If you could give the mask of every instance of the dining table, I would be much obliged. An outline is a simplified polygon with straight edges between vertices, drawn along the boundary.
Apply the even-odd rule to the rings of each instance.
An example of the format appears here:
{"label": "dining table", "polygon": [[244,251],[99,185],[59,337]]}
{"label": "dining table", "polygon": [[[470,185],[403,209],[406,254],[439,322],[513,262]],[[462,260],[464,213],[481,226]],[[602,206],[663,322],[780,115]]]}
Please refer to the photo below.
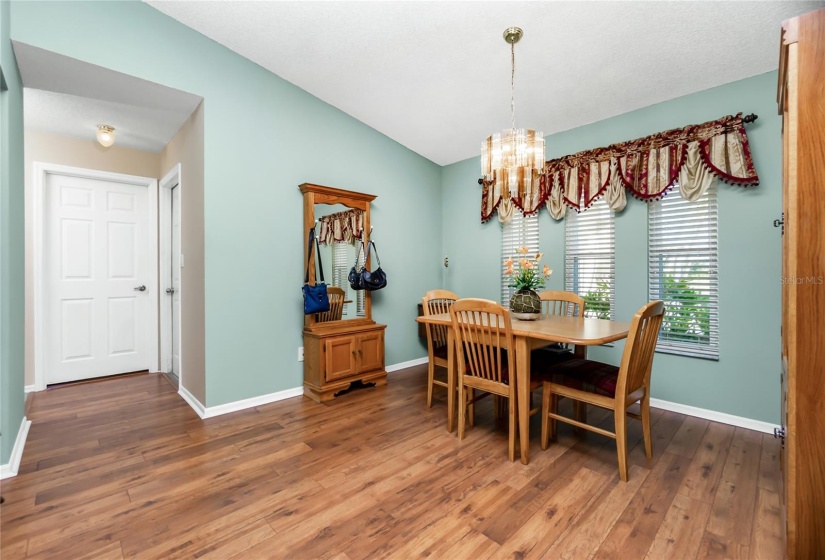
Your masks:
{"label": "dining table", "polygon": [[[573,345],[575,354],[583,358],[586,354],[586,347],[606,344],[627,338],[630,327],[630,323],[594,318],[551,315],[544,315],[537,320],[529,320],[511,319],[511,328],[514,339],[516,366],[515,384],[516,388],[520,455],[522,464],[529,464],[529,454],[530,378],[532,350],[554,343]],[[448,431],[453,432],[455,421],[455,407],[457,376],[457,356],[450,314],[446,313],[419,317],[415,320],[421,323],[447,326],[448,364]]]}

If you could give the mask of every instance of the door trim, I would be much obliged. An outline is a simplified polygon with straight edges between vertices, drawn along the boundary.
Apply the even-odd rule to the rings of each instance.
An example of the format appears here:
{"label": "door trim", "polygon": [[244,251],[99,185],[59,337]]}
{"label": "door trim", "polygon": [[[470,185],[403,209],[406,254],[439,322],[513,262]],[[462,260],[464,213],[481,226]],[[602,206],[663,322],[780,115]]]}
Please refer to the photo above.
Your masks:
{"label": "door trim", "polygon": [[[176,187],[180,189],[182,185],[181,176],[181,164],[177,163],[159,182],[159,230],[160,248],[159,285],[158,296],[171,286],[171,249],[172,233],[171,223],[172,189]],[[160,356],[159,371],[165,371],[167,360],[171,360],[171,346],[169,342],[173,333],[170,306],[159,304],[160,310]],[[177,373],[179,387],[183,387],[183,365],[184,359],[182,347],[183,317],[179,317],[180,324],[178,344],[179,354],[179,369]],[[181,308],[183,308],[183,299],[185,295],[181,288]],[[183,226],[183,216],[181,207],[181,229]],[[182,207],[183,191],[180,191]],[[183,252],[181,239],[181,255]]]}
{"label": "door trim", "polygon": [[[148,247],[149,278],[158,278],[158,180],[151,178],[34,161],[33,168],[34,187],[32,208],[33,240],[33,266],[34,288],[33,294],[34,314],[34,391],[46,390],[44,322],[45,282],[43,277],[45,269],[45,191],[48,175],[58,175],[114,182],[145,187],[149,188]],[[148,368],[152,371],[159,371],[158,328],[159,289],[150,295],[149,314]]]}

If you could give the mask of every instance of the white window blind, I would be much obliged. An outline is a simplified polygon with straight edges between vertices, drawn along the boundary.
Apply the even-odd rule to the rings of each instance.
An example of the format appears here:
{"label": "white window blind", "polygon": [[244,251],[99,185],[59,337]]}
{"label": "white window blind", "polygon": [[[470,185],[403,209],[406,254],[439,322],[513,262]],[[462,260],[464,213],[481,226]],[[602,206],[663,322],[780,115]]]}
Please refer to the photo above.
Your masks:
{"label": "white window blind", "polygon": [[[350,259],[350,253],[349,249],[350,245],[344,242],[337,242],[332,244],[333,256],[333,268],[332,285],[342,288],[345,294],[344,300],[349,299],[348,294],[349,287],[348,278],[348,273],[351,266]],[[344,304],[344,314],[346,314],[347,304]]]}
{"label": "white window blind", "polygon": [[663,200],[649,204],[649,295],[651,300],[664,300],[666,311],[657,346],[658,351],[682,355],[714,359],[719,358],[718,339],[719,329],[718,294],[718,214],[716,189],[712,186],[699,200],[692,202],[683,200],[676,189]]}
{"label": "white window blind", "polygon": [[505,273],[505,261],[510,258],[515,259],[514,269],[518,272],[518,249],[527,246],[530,254],[535,255],[539,250],[539,233],[538,214],[523,217],[522,212],[516,209],[510,222],[502,226],[502,247],[500,265],[501,269],[501,303],[507,306],[514,289],[507,285],[512,281]]}
{"label": "white window blind", "polygon": [[606,319],[614,319],[615,311],[615,221],[614,212],[608,206],[603,197],[581,214],[569,211],[565,218],[565,237],[566,241],[565,264],[565,290],[576,293],[585,299],[585,316]]}

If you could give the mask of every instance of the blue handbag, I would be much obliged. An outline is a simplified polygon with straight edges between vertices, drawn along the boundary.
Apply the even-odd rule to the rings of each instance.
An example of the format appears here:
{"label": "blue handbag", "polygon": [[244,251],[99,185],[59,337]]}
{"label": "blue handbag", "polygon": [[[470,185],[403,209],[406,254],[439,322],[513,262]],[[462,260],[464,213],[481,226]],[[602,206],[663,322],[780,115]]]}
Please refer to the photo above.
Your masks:
{"label": "blue handbag", "polygon": [[[313,314],[328,311],[330,307],[327,290],[327,286],[325,283],[320,250],[317,238],[315,234],[315,229],[311,228],[309,232],[308,248],[307,253],[307,263],[305,275],[305,282],[302,288],[305,314]],[[316,248],[317,262],[320,275],[320,284],[317,280],[317,276],[313,278],[313,284],[309,284],[309,266],[312,255],[313,246]]]}

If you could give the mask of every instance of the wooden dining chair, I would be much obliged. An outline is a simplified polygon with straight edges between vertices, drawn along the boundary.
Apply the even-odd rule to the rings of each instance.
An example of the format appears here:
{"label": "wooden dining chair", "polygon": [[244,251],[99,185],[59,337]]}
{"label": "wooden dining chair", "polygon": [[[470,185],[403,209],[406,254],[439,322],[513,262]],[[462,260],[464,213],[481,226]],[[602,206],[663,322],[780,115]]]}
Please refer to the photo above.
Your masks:
{"label": "wooden dining chair", "polygon": [[[651,458],[652,454],[650,424],[650,381],[654,352],[665,309],[663,301],[652,301],[642,307],[634,316],[619,367],[591,360],[577,359],[566,361],[550,368],[547,373],[549,380],[544,381],[542,405],[542,449],[547,449],[549,438],[556,438],[556,421],[561,421],[616,439],[620,478],[623,482],[628,480],[626,431],[626,417],[630,416],[642,420],[644,442],[646,457]],[[614,411],[615,433],[558,414],[558,397],[565,397]],[[628,406],[640,402],[640,414],[628,412]]]}
{"label": "wooden dining chair", "polygon": [[[562,291],[548,291],[539,292],[543,316],[559,316],[582,317],[585,309],[585,300],[574,292]],[[575,357],[586,358],[586,347],[571,348],[568,344],[560,343],[533,350],[533,355],[538,359],[555,364]],[[576,420],[585,423],[587,415],[586,404],[579,401],[574,401],[574,416]]]}
{"label": "wooden dining chair", "polygon": [[[448,327],[444,325],[434,325],[426,324],[428,353],[427,408],[432,406],[433,387],[436,385],[447,388],[448,381],[442,381],[435,378],[435,367],[447,368],[447,343]],[[427,316],[447,313],[455,301],[459,299],[455,293],[445,290],[429,290],[422,299],[423,315]]]}
{"label": "wooden dining chair", "polygon": [[542,310],[542,314],[546,316],[568,316],[579,317],[583,315],[585,304],[584,299],[574,292],[560,291],[545,291],[537,293],[541,300]]}
{"label": "wooden dining chair", "polygon": [[[469,298],[456,301],[450,308],[450,312],[458,358],[458,436],[460,440],[464,437],[467,409],[469,405],[490,394],[502,397],[508,402],[508,427],[509,435],[508,456],[510,461],[515,461],[515,448],[517,425],[516,402],[515,376],[509,373],[515,371],[515,357],[509,310],[490,300]],[[479,396],[473,396],[476,389],[483,393]]]}
{"label": "wooden dining chair", "polygon": [[342,320],[343,308],[345,296],[345,292],[342,288],[334,286],[328,286],[327,291],[330,307],[328,311],[316,314],[316,322],[324,322]]}

